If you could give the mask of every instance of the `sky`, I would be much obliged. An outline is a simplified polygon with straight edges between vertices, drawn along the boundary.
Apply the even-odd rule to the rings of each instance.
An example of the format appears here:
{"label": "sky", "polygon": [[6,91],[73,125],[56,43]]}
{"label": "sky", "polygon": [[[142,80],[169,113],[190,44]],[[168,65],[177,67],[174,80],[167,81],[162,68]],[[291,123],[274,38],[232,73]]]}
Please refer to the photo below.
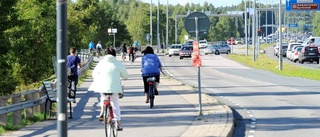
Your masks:
{"label": "sky", "polygon": [[[242,0],[172,0],[168,0],[169,4],[171,4],[175,5],[179,3],[181,5],[185,5],[187,3],[191,3],[203,5],[204,2],[207,1],[208,3],[212,3],[214,6],[215,7],[227,6],[236,5],[240,4]],[[167,0],[160,0],[160,3],[165,5],[167,2]],[[141,1],[149,3],[151,2],[151,0],[141,0]],[[152,4],[153,3],[157,3],[158,0],[152,0]]]}

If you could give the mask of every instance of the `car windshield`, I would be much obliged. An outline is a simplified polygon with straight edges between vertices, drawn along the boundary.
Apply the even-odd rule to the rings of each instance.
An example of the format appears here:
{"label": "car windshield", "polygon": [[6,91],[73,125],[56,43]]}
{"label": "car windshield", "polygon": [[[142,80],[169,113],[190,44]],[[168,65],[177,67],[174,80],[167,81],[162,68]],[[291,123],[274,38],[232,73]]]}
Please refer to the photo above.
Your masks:
{"label": "car windshield", "polygon": [[192,50],[194,48],[190,47],[182,47],[181,51],[182,50]]}
{"label": "car windshield", "polygon": [[203,40],[201,41],[198,42],[200,43],[207,43],[207,41]]}

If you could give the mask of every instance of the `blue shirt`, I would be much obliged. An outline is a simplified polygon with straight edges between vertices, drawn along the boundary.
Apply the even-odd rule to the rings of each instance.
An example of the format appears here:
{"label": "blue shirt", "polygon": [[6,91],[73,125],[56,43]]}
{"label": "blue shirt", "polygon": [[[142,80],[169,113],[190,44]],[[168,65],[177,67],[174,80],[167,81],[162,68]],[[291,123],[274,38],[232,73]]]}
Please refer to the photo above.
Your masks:
{"label": "blue shirt", "polygon": [[78,65],[81,61],[79,57],[74,55],[68,55],[67,58],[67,67],[69,68],[73,65],[75,65],[75,70],[74,68],[76,76],[78,75]]}
{"label": "blue shirt", "polygon": [[94,43],[92,42],[90,42],[88,46],[89,46],[89,49],[94,49]]}
{"label": "blue shirt", "polygon": [[155,54],[147,54],[142,57],[142,74],[143,78],[145,76],[153,76],[160,75],[160,67],[162,67],[162,65],[157,55]]}

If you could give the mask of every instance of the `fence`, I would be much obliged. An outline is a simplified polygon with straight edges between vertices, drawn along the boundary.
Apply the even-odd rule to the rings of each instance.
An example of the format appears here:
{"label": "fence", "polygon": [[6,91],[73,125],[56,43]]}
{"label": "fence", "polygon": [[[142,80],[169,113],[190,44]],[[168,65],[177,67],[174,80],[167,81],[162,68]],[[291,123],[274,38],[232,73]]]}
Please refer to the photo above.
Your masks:
{"label": "fence", "polygon": [[[31,118],[33,117],[35,113],[43,113],[45,108],[44,103],[46,100],[46,96],[44,92],[44,88],[40,87],[39,89],[22,92],[6,96],[0,96],[0,125],[4,126],[8,124],[8,113],[12,112],[12,124],[15,125],[20,124],[22,120],[22,116],[24,116],[24,118]],[[79,69],[78,73],[79,77],[79,79],[84,76],[86,71],[90,68],[90,66],[93,61],[93,56],[87,56],[87,55],[83,57],[87,59],[82,63],[83,67]],[[12,101],[9,106],[8,100]],[[53,84],[55,88],[56,83],[54,81]]]}

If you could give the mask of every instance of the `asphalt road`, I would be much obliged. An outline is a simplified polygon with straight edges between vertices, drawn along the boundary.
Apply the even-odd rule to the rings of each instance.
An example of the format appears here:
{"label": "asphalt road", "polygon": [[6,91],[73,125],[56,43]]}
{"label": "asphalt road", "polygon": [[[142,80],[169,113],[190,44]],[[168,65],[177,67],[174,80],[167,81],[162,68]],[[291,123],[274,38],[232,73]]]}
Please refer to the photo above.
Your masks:
{"label": "asphalt road", "polygon": [[[285,137],[283,136],[298,137],[305,136],[312,137],[320,135],[320,115],[319,94],[320,82],[302,78],[281,76],[262,70],[253,69],[231,60],[224,57],[225,55],[205,55],[201,57],[203,65],[200,69],[201,79],[201,91],[213,96],[234,109],[234,115],[237,125],[234,136],[263,137]],[[186,84],[198,87],[198,67],[191,67],[191,58],[185,58],[181,60],[176,56],[170,57],[162,55],[161,59],[166,69],[172,76]]]}

